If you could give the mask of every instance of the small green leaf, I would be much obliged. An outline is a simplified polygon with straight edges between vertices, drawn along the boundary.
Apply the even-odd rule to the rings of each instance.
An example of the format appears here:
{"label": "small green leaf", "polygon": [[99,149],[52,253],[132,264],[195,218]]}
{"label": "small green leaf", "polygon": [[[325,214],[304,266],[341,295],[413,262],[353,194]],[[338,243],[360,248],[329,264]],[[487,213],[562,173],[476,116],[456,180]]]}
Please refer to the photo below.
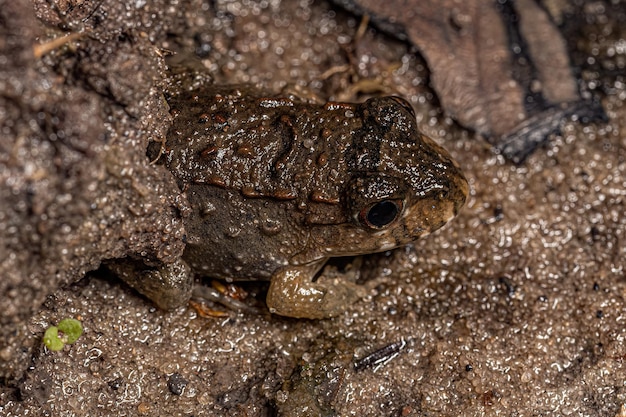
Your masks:
{"label": "small green leaf", "polygon": [[63,339],[67,344],[72,344],[81,336],[83,332],[83,328],[81,322],[75,319],[67,318],[60,321],[58,325],[58,329],[64,334]]}
{"label": "small green leaf", "polygon": [[43,338],[43,342],[48,349],[52,351],[59,351],[64,348],[64,343],[58,336],[58,331],[59,329],[55,326],[50,326],[45,332]]}
{"label": "small green leaf", "polygon": [[72,344],[82,335],[83,331],[81,322],[75,319],[67,318],[62,320],[58,325],[49,327],[45,332],[43,338],[43,342],[48,349],[52,351],[58,351],[62,350],[65,344]]}

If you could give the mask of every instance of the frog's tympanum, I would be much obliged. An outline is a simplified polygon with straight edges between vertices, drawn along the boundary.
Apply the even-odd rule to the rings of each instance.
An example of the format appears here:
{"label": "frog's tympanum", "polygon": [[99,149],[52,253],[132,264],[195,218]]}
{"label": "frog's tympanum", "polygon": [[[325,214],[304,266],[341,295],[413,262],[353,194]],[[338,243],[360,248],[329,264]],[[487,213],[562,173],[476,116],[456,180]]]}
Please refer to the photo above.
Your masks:
{"label": "frog's tympanum", "polygon": [[292,98],[265,96],[243,87],[206,87],[200,90],[182,93],[169,101],[174,120],[160,159],[177,179],[192,208],[185,221],[187,246],[182,260],[136,279],[131,278],[130,283],[162,307],[169,308],[182,304],[189,298],[193,273],[228,280],[271,280],[267,301],[270,312],[293,317],[321,318],[335,316],[364,294],[364,287],[338,274],[329,277],[320,272],[329,258],[385,251],[409,243],[438,229],[455,216],[465,201],[469,186],[460,169],[445,150],[418,132],[411,104],[398,97],[372,98],[360,104],[330,102],[323,105],[305,103]]}

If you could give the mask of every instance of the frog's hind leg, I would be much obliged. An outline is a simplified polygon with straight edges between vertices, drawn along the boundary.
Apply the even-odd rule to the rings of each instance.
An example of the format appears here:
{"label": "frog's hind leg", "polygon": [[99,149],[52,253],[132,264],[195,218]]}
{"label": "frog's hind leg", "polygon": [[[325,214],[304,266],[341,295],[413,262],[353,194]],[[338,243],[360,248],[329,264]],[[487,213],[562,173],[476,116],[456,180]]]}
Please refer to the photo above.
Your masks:
{"label": "frog's hind leg", "polygon": [[156,267],[152,267],[139,260],[129,259],[106,262],[106,267],[140,293],[150,299],[161,309],[170,310],[186,304],[190,298],[193,286],[193,277],[190,267],[182,260]]}

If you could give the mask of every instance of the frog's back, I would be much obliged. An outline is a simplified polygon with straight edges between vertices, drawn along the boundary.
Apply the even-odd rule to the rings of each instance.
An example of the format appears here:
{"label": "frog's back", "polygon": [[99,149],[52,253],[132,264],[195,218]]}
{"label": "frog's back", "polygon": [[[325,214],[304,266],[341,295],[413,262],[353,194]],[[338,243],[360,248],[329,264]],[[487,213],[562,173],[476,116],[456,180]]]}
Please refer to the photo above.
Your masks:
{"label": "frog's back", "polygon": [[184,183],[206,184],[239,191],[247,197],[267,197],[285,200],[313,201],[335,203],[339,201],[339,187],[346,175],[346,152],[350,147],[354,132],[362,127],[361,119],[355,116],[356,104],[332,103],[316,105],[285,98],[265,96],[258,92],[250,92],[244,87],[206,87],[199,90],[181,93],[169,101],[175,120],[166,145],[166,159],[168,167],[177,178]]}

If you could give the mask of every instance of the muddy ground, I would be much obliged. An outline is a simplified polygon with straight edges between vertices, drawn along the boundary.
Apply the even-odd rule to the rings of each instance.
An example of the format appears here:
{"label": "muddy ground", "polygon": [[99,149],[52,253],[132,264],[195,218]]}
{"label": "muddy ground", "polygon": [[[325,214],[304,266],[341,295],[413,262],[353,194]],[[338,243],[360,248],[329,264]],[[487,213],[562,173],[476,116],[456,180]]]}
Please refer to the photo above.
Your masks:
{"label": "muddy ground", "polygon": [[[131,2],[61,1],[55,11],[44,1],[29,3],[0,1],[3,34],[0,41],[1,126],[0,267],[1,274],[0,414],[8,416],[37,415],[210,415],[517,416],[546,415],[613,416],[626,414],[626,280],[625,276],[626,190],[626,22],[624,2],[551,2],[566,13],[561,26],[585,97],[598,97],[609,119],[606,123],[586,124],[571,119],[522,165],[514,165],[492,151],[483,139],[461,128],[443,114],[428,83],[429,71],[414,47],[371,29],[357,37],[360,19],[324,2],[144,1]],[[222,83],[255,83],[274,90],[303,87],[326,99],[359,100],[372,93],[401,94],[414,104],[421,129],[449,149],[465,171],[473,191],[461,216],[441,231],[409,247],[373,258],[368,265],[389,280],[337,319],[317,321],[288,319],[264,314],[235,314],[219,319],[206,319],[189,307],[164,314],[113,276],[96,270],[102,260],[140,253],[148,260],[171,260],[182,252],[180,212],[185,204],[169,174],[145,156],[147,142],[163,138],[171,121],[162,92],[167,89],[174,55]],[[46,351],[39,342],[45,329],[65,317],[79,317],[86,329],[80,340],[58,352]],[[362,360],[374,352],[380,363]],[[69,36],[58,44],[48,43],[63,36]]]}

